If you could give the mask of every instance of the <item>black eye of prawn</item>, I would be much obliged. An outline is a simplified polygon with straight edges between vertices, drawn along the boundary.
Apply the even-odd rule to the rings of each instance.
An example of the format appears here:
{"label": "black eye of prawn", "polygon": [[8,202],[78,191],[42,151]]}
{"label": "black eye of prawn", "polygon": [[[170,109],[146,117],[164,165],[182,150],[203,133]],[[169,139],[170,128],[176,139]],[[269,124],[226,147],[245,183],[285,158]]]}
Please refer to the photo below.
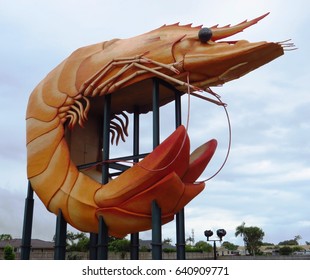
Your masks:
{"label": "black eye of prawn", "polygon": [[206,43],[207,42],[211,39],[212,35],[212,32],[210,28],[204,27],[205,28],[201,28],[198,34],[199,39],[202,43]]}

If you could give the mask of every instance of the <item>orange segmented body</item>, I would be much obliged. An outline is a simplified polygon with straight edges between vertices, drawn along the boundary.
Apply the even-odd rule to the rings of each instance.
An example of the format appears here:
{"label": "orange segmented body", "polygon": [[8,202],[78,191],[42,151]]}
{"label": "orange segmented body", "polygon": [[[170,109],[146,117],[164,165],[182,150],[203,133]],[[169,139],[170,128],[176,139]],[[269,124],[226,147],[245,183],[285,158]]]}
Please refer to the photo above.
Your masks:
{"label": "orange segmented body", "polygon": [[[149,78],[157,77],[164,80],[179,90],[193,92],[199,88],[205,89],[238,78],[283,54],[283,44],[262,42],[252,43],[245,41],[218,41],[242,31],[262,19],[265,15],[250,21],[246,21],[234,26],[219,27],[215,26],[207,30],[211,34],[207,39],[197,36],[202,27],[182,26],[178,24],[165,26],[129,39],[117,39],[80,48],[73,53],[46,76],[34,90],[30,96],[26,115],[27,127],[27,173],[33,189],[48,209],[55,214],[61,209],[66,221],[79,230],[90,232],[98,232],[98,217],[102,215],[111,235],[121,237],[127,234],[149,229],[151,225],[150,202],[156,200],[162,210],[162,222],[166,223],[172,220],[175,214],[204,189],[204,183],[194,183],[204,170],[215,152],[217,142],[213,139],[202,145],[190,155],[189,139],[185,127],[181,126],[174,132],[149,155],[138,164],[129,169],[113,180],[103,185],[92,176],[78,171],[76,165],[86,153],[96,160],[99,152],[93,146],[100,147],[97,138],[87,139],[87,131],[95,131],[98,126],[97,106],[103,109],[101,95],[113,94],[111,130],[113,134],[123,138],[126,133],[127,119],[118,115],[126,112],[131,113],[137,105],[143,113],[151,110],[151,98],[143,93],[148,85]],[[168,92],[160,96],[160,106],[170,102],[173,98]],[[85,127],[82,144],[74,133],[79,130],[77,123]]]}

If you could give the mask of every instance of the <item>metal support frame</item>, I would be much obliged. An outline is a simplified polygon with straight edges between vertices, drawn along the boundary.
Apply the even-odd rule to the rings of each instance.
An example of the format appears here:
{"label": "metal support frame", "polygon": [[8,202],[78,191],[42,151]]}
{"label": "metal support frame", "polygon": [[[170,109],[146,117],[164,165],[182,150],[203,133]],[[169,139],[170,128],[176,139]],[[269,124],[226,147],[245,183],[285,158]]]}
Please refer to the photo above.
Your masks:
{"label": "metal support frame", "polygon": [[101,216],[99,216],[99,230],[98,235],[97,254],[97,259],[100,260],[107,260],[108,258],[108,238],[109,240],[108,232],[108,228],[104,221],[103,217]]}
{"label": "metal support frame", "polygon": [[[161,210],[156,201],[154,200],[151,205],[152,221],[152,258],[158,260],[162,259],[162,238],[161,225],[162,227],[161,218]],[[159,83],[158,79],[153,79],[153,93],[152,91],[153,97],[153,150],[159,145],[160,141],[160,122],[159,107],[160,109],[159,102]]]}
{"label": "metal support frame", "polygon": [[[176,233],[177,259],[180,260],[185,260],[186,256],[185,251],[185,226],[184,209],[181,209],[176,215]],[[181,95],[178,91],[175,94],[175,114],[176,128],[182,124],[181,113]]]}
{"label": "metal support frame", "polygon": [[151,205],[152,213],[152,259],[157,260],[161,260],[162,258],[162,230],[161,225],[162,227],[161,220],[161,208],[160,208],[155,200],[153,200]]}
{"label": "metal support frame", "polygon": [[33,190],[31,186],[31,184],[28,180],[28,185],[27,196],[25,200],[24,216],[23,231],[22,236],[21,255],[21,259],[24,260],[30,260],[31,240],[32,227],[33,219],[33,213],[34,203],[33,194]]}
{"label": "metal support frame", "polygon": [[94,233],[90,233],[90,237],[89,252],[89,259],[92,260],[96,260],[97,258],[97,248],[98,238],[98,234]]}
{"label": "metal support frame", "polygon": [[61,209],[59,209],[56,221],[56,231],[55,238],[56,236],[55,242],[54,259],[57,260],[65,260],[66,256],[66,243],[67,227],[67,223],[64,218],[62,213]]}
{"label": "metal support frame", "polygon": [[[139,155],[139,129],[140,127],[139,108],[135,108],[134,114],[133,127],[133,156],[135,157]],[[132,233],[130,237],[130,247],[131,245],[130,254],[130,259],[134,260],[138,260],[139,258],[139,233]],[[134,162],[138,162],[138,158],[134,158]]]}
{"label": "metal support frame", "polygon": [[[102,184],[107,184],[109,180],[109,163],[104,161],[109,160],[110,148],[110,128],[111,106],[111,95],[105,95],[104,108],[103,134],[103,151],[102,158],[103,156],[102,175]],[[109,240],[108,232],[108,228],[104,221],[103,217],[101,215],[99,218],[98,241],[98,252],[97,258],[103,260],[108,260],[108,238]]]}

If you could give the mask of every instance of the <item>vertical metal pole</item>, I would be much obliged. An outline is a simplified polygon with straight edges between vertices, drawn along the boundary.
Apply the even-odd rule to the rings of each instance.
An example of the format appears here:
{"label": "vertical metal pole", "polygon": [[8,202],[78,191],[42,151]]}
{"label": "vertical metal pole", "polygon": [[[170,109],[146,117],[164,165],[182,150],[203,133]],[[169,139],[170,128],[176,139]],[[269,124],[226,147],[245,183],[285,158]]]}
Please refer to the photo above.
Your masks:
{"label": "vertical metal pole", "polygon": [[90,233],[90,237],[89,254],[89,259],[92,260],[96,260],[97,258],[97,246],[98,238],[98,234],[92,233]]}
{"label": "vertical metal pole", "polygon": [[106,225],[102,216],[100,216],[99,219],[99,224],[98,243],[98,254],[97,256],[98,260],[107,260],[108,258],[108,229]]}
{"label": "vertical metal pole", "polygon": [[176,128],[182,124],[181,106],[181,93],[179,92],[175,92],[175,118]]}
{"label": "vertical metal pole", "polygon": [[186,256],[185,251],[185,226],[184,209],[183,207],[176,215],[176,222],[177,240],[177,245],[176,243],[177,249],[177,259],[181,260],[185,260]]}
{"label": "vertical metal pole", "polygon": [[[105,95],[104,109],[103,130],[103,151],[102,158],[103,156],[103,161],[109,160],[110,148],[110,128],[111,108],[111,95],[109,94],[110,95]],[[109,164],[105,162],[104,162],[102,166],[102,183],[104,184],[108,183],[109,179]]]}
{"label": "vertical metal pole", "polygon": [[217,258],[217,254],[216,245],[216,241],[212,241],[214,242],[213,246],[214,256],[214,260],[218,259]]}
{"label": "vertical metal pole", "polygon": [[129,241],[131,241],[130,258],[132,260],[139,260],[139,234],[138,232],[136,233],[131,234],[131,240]]}
{"label": "vertical metal pole", "polygon": [[152,202],[152,259],[155,260],[161,260],[162,258],[162,240],[161,221],[161,209],[158,205],[155,200],[153,201]]}
{"label": "vertical metal pole", "polygon": [[[154,200],[151,205],[152,215],[152,258],[157,260],[162,259],[162,248],[161,215],[161,210],[156,201]],[[153,148],[159,145],[160,140],[159,109],[159,83],[157,79],[153,79]]]}
{"label": "vertical metal pole", "polygon": [[[185,251],[185,222],[184,213],[184,209],[183,207],[176,215],[176,237],[177,255],[177,259],[181,260],[185,260],[186,256]],[[181,117],[181,95],[179,92],[175,92],[175,112],[176,128],[181,125],[182,122]]]}
{"label": "vertical metal pole", "polygon": [[[111,105],[111,95],[105,95],[104,109],[103,132],[103,161],[109,160],[110,146],[110,127]],[[108,259],[108,229],[106,225],[102,216],[100,216],[99,219],[98,241],[97,256],[98,259],[104,260]],[[108,183],[109,177],[109,164],[105,161],[102,166],[102,184]]]}
{"label": "vertical metal pole", "polygon": [[24,216],[23,227],[22,239],[21,252],[21,259],[24,260],[30,260],[31,240],[32,229],[33,215],[34,202],[33,195],[33,190],[31,186],[31,184],[28,180],[28,185],[27,196],[25,200]]}
{"label": "vertical metal pole", "polygon": [[56,235],[54,257],[55,260],[65,260],[66,254],[66,243],[67,227],[67,223],[64,218],[62,212],[59,208],[56,223]]}
{"label": "vertical metal pole", "polygon": [[[134,119],[133,138],[133,155],[135,156],[139,155],[139,110],[137,107],[134,112]],[[130,259],[134,260],[138,260],[139,258],[139,233],[134,233],[132,234],[131,235],[131,244],[130,255]],[[134,159],[134,162],[138,162],[138,159]]]}
{"label": "vertical metal pole", "polygon": [[160,129],[159,110],[159,84],[158,80],[154,78],[153,81],[153,149],[160,144]]}

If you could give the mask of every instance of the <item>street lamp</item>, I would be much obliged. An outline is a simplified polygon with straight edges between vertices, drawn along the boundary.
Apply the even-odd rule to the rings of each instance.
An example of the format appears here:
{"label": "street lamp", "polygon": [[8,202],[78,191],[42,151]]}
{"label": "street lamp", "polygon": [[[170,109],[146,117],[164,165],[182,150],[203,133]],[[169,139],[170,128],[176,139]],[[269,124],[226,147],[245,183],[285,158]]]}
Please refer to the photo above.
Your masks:
{"label": "street lamp", "polygon": [[213,236],[213,231],[211,230],[206,230],[204,233],[207,238],[207,241],[213,241],[214,260],[218,259],[217,258],[216,247],[216,241],[220,241],[221,242],[223,237],[226,235],[226,230],[222,229],[218,229],[216,232],[217,235],[219,239],[214,239],[212,240],[208,239],[212,236]]}

